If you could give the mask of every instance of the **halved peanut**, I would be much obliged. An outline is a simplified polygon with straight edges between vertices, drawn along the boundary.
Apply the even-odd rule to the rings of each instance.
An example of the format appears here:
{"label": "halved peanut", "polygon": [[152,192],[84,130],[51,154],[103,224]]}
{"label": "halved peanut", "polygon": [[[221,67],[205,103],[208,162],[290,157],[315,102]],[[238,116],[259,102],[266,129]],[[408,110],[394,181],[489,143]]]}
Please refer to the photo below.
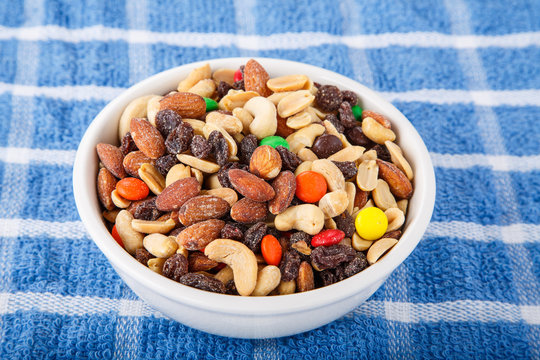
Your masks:
{"label": "halved peanut", "polygon": [[335,127],[330,121],[324,119],[323,124],[326,128],[326,132],[331,135],[338,136],[338,138],[340,134]]}
{"label": "halved peanut", "polygon": [[388,221],[388,226],[386,231],[388,232],[399,229],[403,225],[405,220],[405,216],[403,212],[398,208],[397,208],[391,207],[393,208],[389,208],[385,211],[384,212],[387,217]]}
{"label": "halved peanut", "polygon": [[366,191],[372,191],[377,185],[378,170],[378,166],[375,160],[365,160],[359,165],[356,180],[358,186],[361,190]]}
{"label": "halved peanut", "polygon": [[213,174],[209,176],[208,176],[206,180],[206,188],[209,189],[216,189],[223,188],[223,187],[219,181],[217,174]]}
{"label": "halved peanut", "polygon": [[212,111],[207,114],[205,119],[207,124],[214,124],[222,128],[231,135],[239,134],[243,129],[243,125],[240,119],[232,115],[228,115],[217,111]]}
{"label": "halved peanut", "polygon": [[287,75],[279,77],[270,79],[267,82],[268,88],[274,92],[278,92],[293,91],[302,89],[308,81],[308,77],[304,75]]}
{"label": "halved peanut", "polygon": [[162,274],[163,267],[166,260],[167,259],[161,258],[151,258],[153,259],[149,259],[147,263],[149,268],[153,271],[159,274]]}
{"label": "halved peanut", "polygon": [[187,123],[192,126],[195,135],[199,135],[204,136],[203,129],[206,123],[203,121],[195,119],[190,119],[186,118],[188,119],[182,119],[182,121]]}
{"label": "halved peanut", "polygon": [[319,201],[319,208],[322,210],[326,217],[331,218],[335,217],[343,213],[347,209],[348,203],[348,198],[347,194],[345,190],[338,190],[326,193]]}
{"label": "halved peanut", "polygon": [[187,92],[194,93],[203,97],[210,98],[214,93],[216,89],[216,85],[214,81],[211,79],[202,79],[189,89]]}
{"label": "halved peanut", "polygon": [[315,97],[307,90],[298,90],[290,94],[285,97],[278,103],[277,108],[278,113],[282,118],[286,118],[300,112],[305,109],[314,101]]}
{"label": "halved peanut", "polygon": [[327,182],[330,191],[343,190],[345,189],[345,180],[343,174],[335,164],[331,161],[327,159],[321,159],[313,161],[311,170],[317,172],[323,176]]}
{"label": "halved peanut", "polygon": [[373,241],[366,240],[362,238],[355,232],[353,235],[351,243],[353,248],[357,251],[365,251],[369,249],[373,243]]}
{"label": "halved peanut", "polygon": [[222,81],[223,81],[231,85],[234,83],[234,74],[236,71],[235,69],[221,68],[215,70],[212,75],[212,79],[218,84]]}
{"label": "halved peanut", "polygon": [[119,208],[124,209],[128,207],[131,203],[131,201],[124,198],[120,195],[116,189],[111,192],[111,198],[115,206]]}
{"label": "halved peanut", "polygon": [[238,107],[242,107],[252,98],[260,96],[256,91],[228,90],[230,91],[221,99],[218,105],[220,110],[234,111],[232,110]]}
{"label": "halved peanut", "polygon": [[208,139],[210,135],[213,131],[219,131],[223,136],[227,142],[228,146],[228,150],[229,158],[236,155],[238,151],[238,146],[236,142],[228,132],[222,127],[214,123],[206,123],[203,129],[204,138]]}
{"label": "halved peanut", "polygon": [[141,233],[150,234],[157,233],[164,234],[168,233],[173,230],[176,224],[173,219],[169,219],[165,221],[152,221],[148,220],[134,219],[131,224],[133,229]]}
{"label": "halved peanut", "polygon": [[116,217],[120,211],[119,209],[115,209],[111,210],[107,210],[103,211],[102,215],[107,221],[111,223],[115,223]]}
{"label": "halved peanut", "polygon": [[325,218],[324,228],[327,229],[337,229],[337,225],[335,221],[331,218]]}
{"label": "halved peanut", "polygon": [[396,244],[397,244],[398,240],[391,238],[383,238],[374,242],[369,249],[366,256],[369,264],[371,265],[378,261],[382,256]]}
{"label": "halved peanut", "polygon": [[217,189],[203,190],[201,191],[201,195],[213,195],[221,198],[228,202],[230,206],[234,205],[238,200],[238,195],[236,191],[230,188],[215,188]]}
{"label": "halved peanut", "polygon": [[353,161],[353,162],[357,161],[361,157],[364,152],[364,147],[360,146],[350,146],[342,149],[328,157],[329,160],[342,162],[345,161]]}
{"label": "halved peanut", "polygon": [[356,185],[352,182],[346,182],[345,185],[345,190],[347,194],[348,201],[347,212],[350,214],[352,214],[354,206],[354,203],[356,195]]}
{"label": "halved peanut", "polygon": [[383,144],[387,141],[394,141],[396,137],[395,133],[391,130],[386,128],[378,122],[370,117],[368,117],[362,120],[362,130],[365,135],[371,140],[378,144]]}
{"label": "halved peanut", "polygon": [[278,286],[278,293],[281,295],[293,294],[295,292],[296,288],[296,283],[295,279],[290,281],[281,281],[279,285]]}
{"label": "halved peanut", "polygon": [[193,69],[186,78],[179,83],[177,89],[180,92],[186,92],[201,80],[205,79],[209,79],[211,76],[211,69],[208,63],[200,67]]}
{"label": "halved peanut", "polygon": [[305,171],[310,171],[312,166],[313,161],[303,161],[297,168],[294,173],[295,175],[296,176],[301,173]]}
{"label": "halved peanut", "polygon": [[397,208],[397,204],[395,199],[393,195],[390,190],[389,186],[383,179],[377,179],[377,186],[373,189],[372,194],[373,200],[377,206],[384,211],[390,208]]}
{"label": "halved peanut", "polygon": [[298,151],[298,157],[303,161],[313,161],[318,159],[317,155],[311,150],[308,148],[303,148]]}
{"label": "halved peanut", "polygon": [[390,153],[392,163],[394,163],[399,169],[403,171],[409,180],[412,180],[414,176],[412,169],[408,161],[404,157],[401,149],[398,145],[393,142],[389,141],[385,141],[385,145]]}
{"label": "halved peanut", "polygon": [[408,200],[407,199],[403,199],[398,201],[397,200],[397,205],[399,209],[403,212],[404,215],[406,215],[407,211],[408,204]]}
{"label": "halved peanut", "polygon": [[311,114],[316,115],[319,120],[323,120],[326,118],[327,114],[312,106],[310,106],[305,110],[307,111]]}
{"label": "halved peanut", "polygon": [[377,158],[377,152],[374,150],[370,150],[363,153],[359,160],[363,162],[363,161],[372,160],[376,160]]}
{"label": "halved peanut", "polygon": [[271,95],[268,97],[266,98],[270,101],[276,106],[277,106],[280,101],[287,96],[293,93],[290,91],[288,92],[276,92]]}
{"label": "halved peanut", "polygon": [[235,108],[232,112],[233,115],[241,121],[243,129],[242,128],[242,133],[247,134],[245,135],[249,134],[249,127],[251,123],[253,120],[253,116],[246,110],[242,108]]}
{"label": "halved peanut", "polygon": [[123,210],[119,212],[116,218],[116,222],[115,223],[117,231],[124,245],[124,248],[132,255],[134,255],[137,249],[143,248],[143,234],[138,232],[133,229],[131,224],[133,220],[133,216],[128,210]]}
{"label": "halved peanut", "polygon": [[158,233],[154,233],[144,237],[143,242],[144,248],[153,255],[159,258],[168,258],[174,254],[175,254],[178,248],[178,244],[176,242],[173,237],[169,237],[165,235]]}
{"label": "halved peanut", "polygon": [[198,182],[202,185],[204,180],[204,176],[202,172],[202,171],[199,170],[194,168],[188,167],[190,170],[191,176],[196,178]]}
{"label": "halved peanut", "polygon": [[310,114],[306,111],[302,111],[292,116],[287,119],[286,124],[289,127],[293,129],[300,129],[312,123],[312,118]]}
{"label": "halved peanut", "polygon": [[147,116],[148,120],[152,125],[156,126],[155,120],[156,116],[160,109],[160,100],[164,97],[162,96],[158,95],[151,97],[147,104]]}
{"label": "halved peanut", "polygon": [[140,166],[138,171],[139,177],[147,184],[149,188],[155,195],[159,195],[165,187],[166,183],[165,179],[153,165],[149,163],[145,163]]}
{"label": "halved peanut", "polygon": [[281,278],[281,273],[278,267],[273,265],[269,265],[262,268],[258,273],[256,286],[250,296],[266,296],[279,285]]}
{"label": "halved peanut", "polygon": [[178,154],[177,157],[179,161],[183,163],[199,170],[205,173],[216,173],[220,169],[219,165],[210,161],[197,158],[193,156],[185,154]]}
{"label": "halved peanut", "polygon": [[234,279],[233,271],[231,267],[227,265],[224,268],[220,270],[215,274],[214,278],[219,280],[224,284],[226,285],[229,281]]}
{"label": "halved peanut", "polygon": [[137,98],[130,102],[125,108],[122,114],[118,123],[118,136],[120,141],[129,132],[130,128],[131,120],[134,118],[145,118],[147,115],[147,105],[150,99],[157,95],[145,95]]}
{"label": "halved peanut", "polygon": [[176,164],[169,170],[166,176],[165,183],[165,187],[167,187],[171,184],[178,180],[185,178],[191,177],[190,168],[190,167],[183,164]]}

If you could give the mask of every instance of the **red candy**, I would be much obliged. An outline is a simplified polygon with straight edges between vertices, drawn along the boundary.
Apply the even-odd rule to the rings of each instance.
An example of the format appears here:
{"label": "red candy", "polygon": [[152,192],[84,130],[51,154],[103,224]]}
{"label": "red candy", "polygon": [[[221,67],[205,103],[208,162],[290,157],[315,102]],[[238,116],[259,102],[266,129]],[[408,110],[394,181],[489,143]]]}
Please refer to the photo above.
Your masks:
{"label": "red candy", "polygon": [[267,235],[263,237],[261,244],[261,252],[267,264],[276,266],[280,263],[282,255],[282,250],[281,245],[277,239],[272,235]]}
{"label": "red candy", "polygon": [[306,171],[299,174],[296,178],[296,196],[301,200],[308,203],[314,203],[318,201],[326,194],[327,188],[327,184],[325,178],[320,174],[316,172],[312,171]]}
{"label": "red candy", "polygon": [[241,71],[239,68],[234,74],[233,80],[236,82],[242,80],[243,76]]}
{"label": "red candy", "polygon": [[117,230],[116,225],[114,225],[111,232],[113,237],[119,245],[123,248],[124,248],[124,245],[122,240]]}
{"label": "red candy", "polygon": [[313,237],[311,241],[311,245],[315,247],[322,246],[327,246],[336,245],[344,239],[345,235],[343,231],[335,229],[330,229],[321,232]]}
{"label": "red candy", "polygon": [[124,198],[128,200],[141,200],[147,197],[149,193],[149,189],[147,185],[143,181],[136,178],[129,177],[121,180],[116,184],[116,189],[120,195]]}

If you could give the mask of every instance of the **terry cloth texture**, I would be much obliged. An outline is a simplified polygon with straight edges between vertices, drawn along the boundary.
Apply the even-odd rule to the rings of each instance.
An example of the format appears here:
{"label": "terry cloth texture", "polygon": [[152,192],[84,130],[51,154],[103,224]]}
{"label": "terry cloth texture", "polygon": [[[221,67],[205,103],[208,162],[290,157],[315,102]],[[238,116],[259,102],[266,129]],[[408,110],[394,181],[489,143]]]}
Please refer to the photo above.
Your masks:
{"label": "terry cloth texture", "polygon": [[[540,1],[509,1],[452,0],[442,1],[377,0],[316,1],[181,1],[13,0],[0,3],[0,359],[173,359],[357,359],[361,358],[428,359],[540,359]],[[419,246],[368,301],[344,317],[318,329],[290,337],[268,340],[241,340],[209,335],[160,316],[130,291],[87,235],[76,211],[72,190],[72,166],[76,148],[90,122],[110,100],[134,83],[162,70],[199,60],[234,56],[259,56],[295,60],[327,68],[357,80],[381,93],[408,117],[424,139],[434,162],[437,181],[437,200],[431,224]]]}

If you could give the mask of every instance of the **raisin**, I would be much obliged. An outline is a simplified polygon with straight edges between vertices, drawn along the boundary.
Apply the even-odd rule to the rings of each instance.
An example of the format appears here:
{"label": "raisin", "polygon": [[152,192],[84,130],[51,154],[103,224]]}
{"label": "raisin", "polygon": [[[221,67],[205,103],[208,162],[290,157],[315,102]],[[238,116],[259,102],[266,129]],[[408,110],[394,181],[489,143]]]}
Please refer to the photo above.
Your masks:
{"label": "raisin", "polygon": [[224,284],[219,280],[197,273],[189,273],[180,277],[177,281],[184,285],[196,288],[201,290],[218,293],[225,293],[226,291]]}
{"label": "raisin", "polygon": [[137,151],[138,149],[129,131],[122,139],[120,148],[124,156],[133,151]]}
{"label": "raisin", "polygon": [[309,246],[311,246],[311,236],[308,234],[302,231],[299,231],[291,235],[290,240],[291,244],[295,243],[299,241],[305,241],[305,243]]}
{"label": "raisin", "polygon": [[189,253],[188,258],[188,266],[189,272],[206,271],[216,267],[219,263],[217,261],[209,259],[206,255],[198,251],[194,251]]}
{"label": "raisin", "polygon": [[174,155],[169,154],[160,157],[156,160],[154,165],[161,175],[166,176],[169,171],[172,167],[178,163],[178,158]]}
{"label": "raisin", "polygon": [[250,160],[253,153],[258,146],[258,142],[256,136],[252,134],[249,134],[242,139],[239,145],[240,155],[239,154],[240,161],[241,163],[248,164],[250,163]]}
{"label": "raisin", "polygon": [[137,261],[138,261],[145,266],[148,266],[148,260],[155,257],[153,255],[149,253],[146,249],[142,248],[139,249],[137,249],[136,252],[135,256]]}
{"label": "raisin", "polygon": [[193,155],[198,158],[203,159],[207,158],[210,154],[212,150],[212,146],[203,136],[199,135],[195,135],[192,140],[190,147],[190,149]]}
{"label": "raisin", "polygon": [[268,227],[266,233],[267,234],[274,236],[276,239],[280,239],[282,236],[280,232],[276,229],[272,227]]}
{"label": "raisin", "polygon": [[237,81],[233,83],[232,87],[236,90],[240,90],[245,91],[245,86],[243,78],[242,80]]}
{"label": "raisin", "polygon": [[296,170],[296,169],[301,163],[302,162],[298,156],[281,145],[276,147],[276,149],[280,155],[282,160],[282,170],[289,170],[293,172]]}
{"label": "raisin", "polygon": [[228,91],[233,88],[231,85],[221,80],[217,88],[217,95],[218,99],[220,99],[227,95]]}
{"label": "raisin", "polygon": [[328,114],[325,118],[325,120],[329,121],[336,129],[339,133],[343,133],[345,129],[335,114]]}
{"label": "raisin", "polygon": [[319,87],[317,92],[315,96],[315,100],[319,108],[324,111],[330,112],[334,111],[338,109],[343,100],[342,94],[340,90],[336,86],[330,85],[324,85]]}
{"label": "raisin", "polygon": [[337,280],[333,271],[331,270],[323,270],[325,271],[318,272],[318,274],[319,286],[322,287],[331,285],[337,282]]}
{"label": "raisin", "polygon": [[156,208],[155,201],[155,197],[142,201],[136,208],[133,214],[134,218],[142,220],[148,220],[153,221],[159,218],[163,213]]}
{"label": "raisin", "polygon": [[327,158],[333,154],[337,152],[343,148],[343,145],[341,141],[337,136],[329,134],[324,134],[316,138],[311,149],[317,156],[319,158]]}
{"label": "raisin", "polygon": [[333,218],[336,223],[337,228],[345,233],[345,237],[351,238],[354,235],[355,229],[356,231],[353,217],[347,212],[349,211],[344,211],[344,212],[336,217]]}
{"label": "raisin", "polygon": [[155,121],[156,123],[156,127],[160,132],[165,140],[172,130],[182,123],[182,120],[180,115],[174,111],[169,109],[159,111],[156,115]]}
{"label": "raisin", "polygon": [[296,251],[286,251],[283,256],[279,266],[281,273],[281,281],[289,281],[294,280],[297,278],[301,261],[300,257]]}
{"label": "raisin", "polygon": [[241,240],[242,240],[244,235],[242,229],[234,223],[227,223],[223,228],[220,233],[220,238],[236,240],[240,241]]}
{"label": "raisin", "polygon": [[223,136],[218,130],[213,130],[209,136],[208,141],[212,147],[212,150],[216,159],[217,165],[223,166],[227,163],[228,159],[228,155],[229,151],[227,142]]}
{"label": "raisin", "polygon": [[377,158],[384,161],[391,162],[391,158],[390,154],[385,145],[377,144],[371,149],[374,150],[377,152]]}
{"label": "raisin", "polygon": [[233,169],[237,169],[248,170],[248,166],[244,164],[240,164],[235,162],[231,162],[226,164],[221,167],[217,174],[218,178],[218,180],[223,187],[232,188],[231,182],[230,182],[228,174],[228,170]]}
{"label": "raisin", "polygon": [[337,267],[340,264],[344,262],[348,262],[355,258],[356,252],[352,247],[345,245],[338,245],[326,246],[320,246],[315,248],[312,252],[311,257],[313,265],[319,269],[319,270],[323,270]]}
{"label": "raisin", "polygon": [[173,154],[178,154],[184,152],[190,148],[190,144],[193,137],[194,133],[192,126],[187,123],[183,122],[170,132],[165,142],[168,153]]}
{"label": "raisin", "polygon": [[253,225],[245,232],[244,237],[244,244],[254,252],[260,252],[260,244],[267,231],[267,225],[263,222],[258,222]]}
{"label": "raisin", "polygon": [[369,265],[365,254],[361,252],[358,252],[355,258],[347,264],[344,264],[344,271],[345,277],[349,277],[354,275],[358,273],[368,267]]}
{"label": "raisin", "polygon": [[347,138],[351,144],[356,145],[362,146],[367,149],[368,149],[372,148],[375,144],[363,133],[361,126],[356,126],[354,127],[346,130],[345,133]]}
{"label": "raisin", "polygon": [[305,203],[299,199],[295,196],[294,196],[292,201],[291,202],[290,206],[295,206],[300,205]]}
{"label": "raisin", "polygon": [[172,254],[172,256],[166,260],[163,266],[163,275],[175,281],[179,282],[180,278],[188,272],[188,260],[181,254]]}
{"label": "raisin", "polygon": [[240,65],[239,70],[241,71],[242,77],[243,79],[244,77],[244,75],[245,65]]}
{"label": "raisin", "polygon": [[239,295],[235,285],[234,280],[229,280],[225,286],[226,291],[225,293],[229,295]]}
{"label": "raisin", "polygon": [[350,161],[338,162],[340,161],[332,161],[339,169],[342,173],[345,179],[349,179],[357,175],[358,170],[354,162]]}
{"label": "raisin", "polygon": [[343,102],[339,107],[339,118],[342,125],[347,129],[352,128],[359,125],[359,124],[356,120],[352,112],[351,105],[347,102]]}
{"label": "raisin", "polygon": [[401,230],[395,230],[385,233],[383,237],[386,238],[392,238],[397,239],[399,240],[402,234]]}
{"label": "raisin", "polygon": [[357,105],[358,101],[358,96],[354,92],[347,90],[343,90],[345,91],[341,91],[343,99],[343,102],[347,102],[352,106],[350,107]]}

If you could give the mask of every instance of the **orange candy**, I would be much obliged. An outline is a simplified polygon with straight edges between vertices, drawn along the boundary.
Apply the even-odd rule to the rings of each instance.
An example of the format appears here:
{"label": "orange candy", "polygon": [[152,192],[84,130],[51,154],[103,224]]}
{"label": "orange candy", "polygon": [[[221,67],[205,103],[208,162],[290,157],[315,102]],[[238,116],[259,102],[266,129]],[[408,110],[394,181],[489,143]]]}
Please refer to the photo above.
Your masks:
{"label": "orange candy", "polygon": [[276,266],[280,263],[282,255],[282,250],[281,245],[277,239],[272,235],[267,235],[263,237],[261,244],[261,251],[264,258],[267,264]]}
{"label": "orange candy", "polygon": [[316,172],[312,171],[306,171],[299,174],[296,178],[296,196],[301,200],[308,203],[314,203],[318,201],[326,194],[327,190],[327,184],[325,178],[320,174]]}
{"label": "orange candy", "polygon": [[121,180],[117,183],[116,188],[120,196],[128,200],[141,200],[147,197],[149,193],[149,189],[147,185],[141,180],[132,177],[128,177]]}
{"label": "orange candy", "polygon": [[116,225],[114,225],[111,232],[113,237],[119,245],[123,248],[124,248],[124,245],[122,240],[117,230]]}

